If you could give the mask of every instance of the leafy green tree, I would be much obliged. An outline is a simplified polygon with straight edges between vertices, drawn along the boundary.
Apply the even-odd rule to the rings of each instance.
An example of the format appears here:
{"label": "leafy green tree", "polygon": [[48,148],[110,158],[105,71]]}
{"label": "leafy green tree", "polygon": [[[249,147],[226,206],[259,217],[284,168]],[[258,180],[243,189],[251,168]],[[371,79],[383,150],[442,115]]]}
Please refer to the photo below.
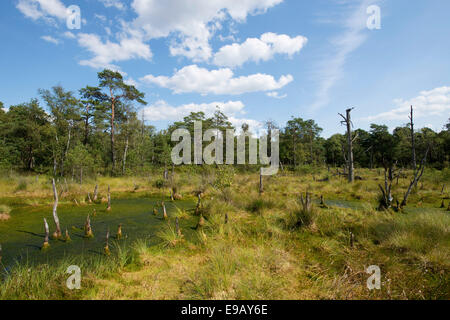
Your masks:
{"label": "leafy green tree", "polygon": [[10,156],[12,161],[21,163],[23,168],[28,170],[32,170],[38,165],[50,166],[51,160],[51,125],[49,117],[45,111],[39,106],[39,102],[34,98],[30,102],[15,106],[11,106],[7,114],[7,120],[9,124],[4,133],[4,140],[10,148],[11,154]]}
{"label": "leafy green tree", "polygon": [[116,108],[118,108],[124,103],[137,102],[143,105],[147,105],[144,99],[144,93],[140,92],[133,86],[125,83],[121,74],[120,73],[105,69],[104,71],[98,73],[99,83],[100,81],[99,87],[107,92],[103,96],[105,100],[110,106],[110,112],[109,116],[110,120],[111,153],[112,173],[115,173],[116,167],[115,133],[115,124]]}

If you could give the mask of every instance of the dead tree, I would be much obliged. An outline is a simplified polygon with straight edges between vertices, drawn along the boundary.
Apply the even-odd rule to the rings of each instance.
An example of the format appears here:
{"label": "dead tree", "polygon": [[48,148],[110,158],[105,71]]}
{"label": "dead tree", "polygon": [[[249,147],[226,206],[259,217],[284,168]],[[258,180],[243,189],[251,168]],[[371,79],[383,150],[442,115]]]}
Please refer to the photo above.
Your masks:
{"label": "dead tree", "polygon": [[351,108],[346,110],[346,116],[339,114],[339,115],[345,120],[341,121],[341,124],[345,124],[347,128],[347,143],[348,151],[347,149],[348,157],[347,161],[348,173],[348,179],[350,183],[354,182],[354,166],[353,147],[353,143],[356,139],[357,137],[356,135],[353,139],[352,134],[352,127],[353,125],[351,119],[351,111],[355,108]]}
{"label": "dead tree", "polygon": [[414,171],[414,176],[405,194],[402,202],[400,207],[402,208],[407,205],[407,201],[413,187],[417,185],[423,175],[425,168],[426,164],[426,160],[430,149],[429,145],[418,169]]}
{"label": "dead tree", "polygon": [[46,219],[44,217],[44,223],[45,237],[43,245],[41,249],[44,250],[49,248],[50,247],[49,240],[49,227]]}
{"label": "dead tree", "polygon": [[417,168],[416,156],[415,143],[414,123],[414,117],[413,111],[414,113],[413,106],[411,106],[411,110],[409,118],[410,120],[411,139],[412,155],[412,167],[415,174],[415,172]]}
{"label": "dead tree", "polygon": [[54,179],[52,179],[52,184],[54,197],[53,212],[53,218],[56,226],[56,230],[53,235],[53,238],[56,239],[60,239],[62,236],[62,234],[60,226],[59,218],[57,214],[58,198],[58,196]]}
{"label": "dead tree", "polygon": [[108,184],[108,188],[107,201],[108,201],[107,208],[106,210],[109,211],[111,211],[111,198],[110,191],[110,187]]}
{"label": "dead tree", "polygon": [[392,194],[392,184],[395,178],[398,176],[397,169],[395,169],[396,163],[394,164],[390,164],[388,165],[384,160],[384,185],[383,187],[380,183],[379,187],[382,193],[379,206],[379,210],[391,208],[393,199]]}
{"label": "dead tree", "polygon": [[300,198],[302,206],[303,213],[304,212],[310,212],[312,208],[311,195],[307,191],[305,199],[303,196],[303,194],[301,194],[301,198]]}
{"label": "dead tree", "polygon": [[98,197],[98,184],[96,184],[94,191],[94,195],[93,200],[94,202],[97,201]]}
{"label": "dead tree", "polygon": [[90,217],[88,213],[87,219],[85,225],[85,238],[93,238],[94,236],[92,231]]}

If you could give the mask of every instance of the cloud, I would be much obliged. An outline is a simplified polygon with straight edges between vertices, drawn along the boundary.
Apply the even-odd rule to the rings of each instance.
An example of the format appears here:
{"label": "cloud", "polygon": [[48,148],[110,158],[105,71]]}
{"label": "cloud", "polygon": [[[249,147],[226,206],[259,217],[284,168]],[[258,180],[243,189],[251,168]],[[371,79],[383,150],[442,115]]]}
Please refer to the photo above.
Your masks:
{"label": "cloud", "polygon": [[368,16],[366,11],[369,6],[377,3],[380,0],[363,0],[358,2],[359,5],[352,11],[344,21],[344,32],[330,40],[334,49],[330,55],[319,63],[316,67],[316,71],[314,77],[319,83],[319,87],[317,91],[316,98],[311,109],[319,109],[329,104],[330,100],[330,92],[335,85],[343,76],[345,65],[351,53],[358,49],[367,39],[367,33],[363,32],[367,29],[367,22]]}
{"label": "cloud", "polygon": [[54,23],[54,18],[61,20],[67,19],[67,9],[63,3],[59,0],[19,0],[16,6],[17,9],[22,12],[25,16],[34,20],[43,19],[50,23]]}
{"label": "cloud", "polygon": [[144,108],[139,113],[139,119],[143,114],[145,121],[180,121],[191,113],[194,112],[204,112],[207,117],[212,117],[218,106],[223,114],[225,114],[236,129],[240,129],[244,123],[248,124],[251,132],[258,133],[263,127],[263,123],[256,120],[243,118],[239,117],[245,114],[244,108],[245,108],[244,104],[240,101],[216,102],[199,104],[193,103],[176,106],[172,106],[162,99],[152,105]]}
{"label": "cloud", "polygon": [[76,35],[73,33],[69,31],[66,32],[65,33],[64,31],[63,36],[69,39],[76,39]]}
{"label": "cloud", "polygon": [[369,121],[384,120],[388,121],[393,120],[406,120],[407,122],[411,106],[414,106],[414,115],[416,119],[435,117],[442,117],[446,120],[450,112],[450,87],[444,86],[445,87],[436,88],[429,91],[422,91],[417,97],[407,100],[399,99],[393,100],[396,107],[386,112],[383,112],[376,115],[363,118],[363,120]]}
{"label": "cloud", "polygon": [[170,89],[176,93],[189,93],[193,92],[205,95],[209,94],[224,95],[237,95],[250,92],[269,91],[278,90],[293,81],[292,75],[284,75],[277,81],[273,76],[259,73],[247,76],[235,77],[233,71],[228,68],[213,70],[210,71],[204,68],[201,68],[196,65],[192,65],[184,67],[180,70],[176,71],[172,77],[147,75],[140,80],[150,84],[155,84],[161,87]]}
{"label": "cloud", "polygon": [[59,40],[55,39],[54,37],[50,36],[46,35],[48,36],[43,36],[40,38],[44,40],[44,41],[52,43],[57,45],[59,44]]}
{"label": "cloud", "polygon": [[249,38],[242,44],[235,43],[222,47],[215,55],[213,61],[215,65],[229,67],[234,67],[241,66],[245,63],[250,61],[254,62],[267,61],[273,59],[276,54],[285,54],[291,57],[302,49],[307,42],[307,38],[300,36],[293,38],[286,35],[280,35],[273,33],[264,33],[259,39],[255,38]]}
{"label": "cloud", "polygon": [[93,59],[80,61],[80,65],[89,66],[95,68],[112,68],[116,69],[118,68],[111,63],[133,59],[141,58],[139,59],[151,60],[152,54],[150,47],[138,38],[122,38],[119,43],[110,42],[109,40],[103,42],[98,35],[81,33],[78,38],[78,42],[80,46],[86,49],[94,55]]}
{"label": "cloud", "polygon": [[108,8],[110,7],[114,7],[119,10],[124,10],[126,8],[124,4],[119,0],[98,0],[103,3],[104,6]]}
{"label": "cloud", "polygon": [[138,17],[132,23],[128,24],[128,30],[138,29],[143,31],[148,39],[157,38],[163,38],[173,35],[176,39],[170,46],[170,51],[173,56],[184,56],[196,62],[209,60],[212,56],[212,50],[210,46],[209,41],[215,31],[221,28],[221,24],[225,19],[229,18],[235,21],[244,22],[249,15],[254,15],[266,12],[270,8],[284,1],[282,0],[200,0],[195,1],[177,0],[134,0],[131,5]]}
{"label": "cloud", "polygon": [[269,97],[277,99],[283,99],[287,97],[287,94],[281,95],[280,96],[279,92],[274,91],[272,92],[268,92],[266,95]]}
{"label": "cloud", "polygon": [[179,121],[193,112],[204,112],[207,117],[211,117],[215,113],[217,106],[225,114],[229,116],[234,116],[237,114],[243,114],[244,104],[240,101],[217,102],[198,104],[192,103],[174,107],[161,99],[154,104],[145,108],[141,112],[141,116],[144,112],[144,119],[150,121],[159,121],[164,120]]}

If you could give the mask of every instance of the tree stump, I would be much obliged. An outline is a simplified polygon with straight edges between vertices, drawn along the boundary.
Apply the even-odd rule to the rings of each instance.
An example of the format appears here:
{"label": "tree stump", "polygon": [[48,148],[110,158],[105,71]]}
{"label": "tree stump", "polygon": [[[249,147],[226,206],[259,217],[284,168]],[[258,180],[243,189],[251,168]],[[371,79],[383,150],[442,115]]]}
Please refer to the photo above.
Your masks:
{"label": "tree stump", "polygon": [[85,225],[85,238],[93,238],[94,236],[92,231],[90,217],[88,213],[87,219]]}
{"label": "tree stump", "polygon": [[109,243],[109,239],[110,233],[109,228],[106,235],[106,241],[105,245],[104,250],[105,255],[109,256],[110,254]]}
{"label": "tree stump", "polygon": [[96,184],[94,191],[94,195],[93,200],[94,202],[98,200],[98,184]]}
{"label": "tree stump", "polygon": [[70,242],[71,240],[69,233],[67,228],[66,227],[64,241],[66,242]]}
{"label": "tree stump", "polygon": [[107,201],[108,201],[107,204],[107,209],[105,210],[110,211],[111,211],[111,198],[110,191],[110,187],[108,184],[108,188]]}
{"label": "tree stump", "polygon": [[41,250],[45,250],[49,248],[50,247],[49,240],[49,227],[46,219],[44,217],[44,223],[45,237],[43,245],[41,249]]}
{"label": "tree stump", "polygon": [[167,212],[166,209],[165,204],[166,203],[162,202],[163,213],[163,217],[166,221],[168,218]]}

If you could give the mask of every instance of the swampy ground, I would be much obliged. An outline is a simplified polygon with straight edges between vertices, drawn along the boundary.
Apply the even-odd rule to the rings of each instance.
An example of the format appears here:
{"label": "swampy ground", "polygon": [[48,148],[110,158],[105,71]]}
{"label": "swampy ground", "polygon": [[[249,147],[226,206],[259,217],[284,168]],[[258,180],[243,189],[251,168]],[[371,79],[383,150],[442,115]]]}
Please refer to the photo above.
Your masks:
{"label": "swampy ground", "polygon": [[[171,185],[175,185],[184,199],[171,202],[168,183],[161,182],[162,173],[156,172],[139,177],[90,179],[81,184],[70,181],[59,181],[58,189],[63,191],[58,209],[63,230],[68,229],[72,241],[51,240],[49,249],[43,252],[41,248],[44,237],[43,217],[47,219],[53,233],[52,206],[53,200],[49,177],[11,175],[0,180],[0,212],[10,217],[0,221],[1,262],[0,299],[450,299],[450,221],[448,184],[449,173],[429,169],[413,192],[404,211],[378,210],[379,184],[384,182],[384,172],[380,170],[358,170],[363,180],[349,184],[344,177],[336,176],[324,169],[281,173],[264,179],[264,193],[259,195],[259,178],[258,174],[237,172],[229,180],[212,167],[201,171],[177,170]],[[67,277],[66,270],[71,265],[78,265],[82,271],[81,290],[69,290],[66,285]],[[381,270],[381,290],[367,289],[367,266],[378,265]],[[393,187],[393,196],[400,199],[410,181],[410,174],[406,173]],[[299,200],[301,194],[309,191],[314,201],[311,212],[304,214]],[[83,226],[90,213],[94,239],[83,239]],[[88,191],[92,194],[96,183],[100,188],[99,202],[90,204],[86,199]],[[103,254],[107,229],[111,231],[111,256]],[[112,211],[107,213],[105,200],[108,184],[112,193]],[[196,214],[197,191],[203,191],[202,205]],[[123,225],[123,239],[114,239],[119,224]],[[161,201],[167,206],[168,219],[163,219]],[[175,218],[180,222],[181,236],[176,233]],[[205,220],[205,226],[196,229],[201,215]],[[320,196],[324,197],[325,205],[318,204]]]}

